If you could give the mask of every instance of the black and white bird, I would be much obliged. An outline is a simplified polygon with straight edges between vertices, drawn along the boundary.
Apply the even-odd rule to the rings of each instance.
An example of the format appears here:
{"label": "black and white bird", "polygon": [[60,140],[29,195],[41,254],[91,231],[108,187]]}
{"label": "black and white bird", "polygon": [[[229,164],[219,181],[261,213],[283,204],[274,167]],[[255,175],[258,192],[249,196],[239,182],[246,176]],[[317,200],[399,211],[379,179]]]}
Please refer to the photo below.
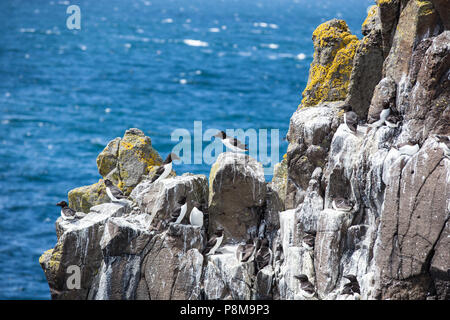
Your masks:
{"label": "black and white bird", "polygon": [[239,263],[240,262],[244,262],[244,263],[253,261],[254,257],[254,253],[257,239],[248,239],[246,243],[238,245],[238,246],[236,250],[236,257]]}
{"label": "black and white bird", "polygon": [[67,203],[66,201],[61,201],[56,204],[56,205],[61,207],[61,216],[66,220],[71,220],[75,219],[76,215],[76,211],[70,208]]}
{"label": "black and white bird", "polygon": [[357,132],[357,127],[359,119],[358,118],[357,114],[353,111],[348,111],[344,113],[344,122],[348,128],[351,132],[356,134]]}
{"label": "black and white bird", "polygon": [[109,179],[106,179],[105,178],[104,183],[106,187],[106,192],[108,196],[112,202],[121,202],[127,198],[120,189],[113,184]]}
{"label": "black and white bird", "polygon": [[316,234],[313,232],[305,232],[302,243],[305,248],[310,250],[314,249],[315,242],[315,238]]}
{"label": "black and white bird", "polygon": [[445,156],[450,157],[450,139],[448,136],[440,135],[436,135],[438,142],[444,146],[444,152]]}
{"label": "black and white bird", "polygon": [[234,152],[244,152],[248,151],[248,145],[244,144],[235,138],[227,136],[225,132],[224,131],[220,131],[220,132],[213,136],[219,138],[226,148],[231,150]]}
{"label": "black and white bird", "polygon": [[332,204],[332,208],[337,211],[346,212],[348,212],[352,210],[353,208],[353,203],[349,200],[345,198],[339,197],[337,197],[333,199]]}
{"label": "black and white bird", "polygon": [[176,154],[172,152],[167,156],[163,163],[156,171],[151,181],[151,183],[156,183],[168,177],[172,170],[172,164],[173,160],[180,160],[180,159]]}
{"label": "black and white bird", "polygon": [[355,275],[350,274],[348,275],[343,276],[351,282],[346,283],[342,291],[342,294],[354,295],[356,293],[360,294],[360,288],[359,284]]}
{"label": "black and white bird", "polygon": [[191,209],[189,220],[191,225],[196,226],[202,227],[203,225],[203,213],[201,210],[201,206],[198,202],[194,201],[192,211]]}
{"label": "black and white bird", "polygon": [[265,238],[260,241],[261,242],[257,241],[261,244],[259,246],[257,243],[255,256],[254,258],[256,263],[257,271],[261,270],[272,262],[272,258],[273,256],[272,251],[269,246],[269,240]]}
{"label": "black and white bird", "polygon": [[187,206],[186,197],[183,196],[177,203],[178,205],[177,207],[172,214],[172,216],[175,221],[174,223],[177,224],[181,223],[185,216],[187,210]]}
{"label": "black and white bird", "polygon": [[401,120],[399,116],[392,114],[391,114],[385,119],[385,123],[388,127],[393,128],[397,128],[399,125]]}
{"label": "black and white bird", "polygon": [[209,240],[205,248],[202,253],[205,255],[214,255],[216,251],[220,246],[222,243],[224,235],[224,230],[222,227],[218,227],[214,234]]}
{"label": "black and white bird", "polygon": [[311,296],[315,294],[315,289],[313,284],[309,281],[308,277],[304,274],[300,274],[301,275],[297,275],[293,276],[300,281],[300,286],[301,290],[305,292],[308,296]]}
{"label": "black and white bird", "polygon": [[413,142],[407,141],[409,142],[400,143],[402,144],[397,145],[397,149],[401,155],[407,155],[411,156],[418,152],[420,148],[418,144]]}
{"label": "black and white bird", "polygon": [[381,111],[378,119],[369,125],[369,127],[373,128],[377,128],[385,124],[385,122],[387,118],[390,114],[391,112],[391,110],[388,106]]}

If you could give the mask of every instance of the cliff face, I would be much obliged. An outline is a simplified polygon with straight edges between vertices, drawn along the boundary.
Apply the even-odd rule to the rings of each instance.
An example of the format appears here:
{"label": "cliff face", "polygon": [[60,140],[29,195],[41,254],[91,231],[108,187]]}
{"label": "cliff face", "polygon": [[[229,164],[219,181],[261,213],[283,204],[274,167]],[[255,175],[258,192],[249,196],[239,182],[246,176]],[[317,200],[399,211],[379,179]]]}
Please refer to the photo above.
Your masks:
{"label": "cliff face", "polygon": [[[159,155],[151,147],[151,140],[136,129],[127,131],[124,138],[111,141],[97,159],[100,175],[110,179],[134,200],[132,205],[106,203],[103,182],[69,193],[70,204],[75,210],[89,212],[85,218],[68,221],[59,218],[56,223],[58,241],[55,248],[44,253],[40,259],[54,299],[450,299],[450,146],[447,139],[450,134],[450,41],[448,1],[378,0],[362,26],[364,37],[360,41],[350,34],[344,21],[332,20],[318,27],[313,36],[315,53],[302,103],[291,118],[288,136],[289,145],[286,158],[276,167],[272,183],[265,183],[262,166],[248,156],[223,153],[212,167],[209,179],[201,175],[172,176],[156,184],[149,183],[154,167],[162,163]],[[241,263],[234,256],[239,243],[255,236],[268,239],[273,255],[272,261],[260,271],[253,262]],[[195,199],[205,213],[205,228],[190,226],[188,213],[180,225],[169,221],[181,197],[187,197],[189,213]],[[220,225],[225,230],[224,243],[214,255],[202,255],[207,240]],[[368,127],[387,107],[399,118],[398,126]],[[351,132],[343,122],[344,107],[351,106],[359,118],[357,133]],[[80,288],[68,289],[69,266],[80,266],[81,279]],[[348,274],[355,274],[361,293],[346,294]],[[334,210],[332,203],[338,198],[347,198],[352,204],[350,211]],[[315,295],[306,294],[297,276],[305,274],[314,287]],[[405,152],[400,146],[404,141],[418,145],[412,152]]]}

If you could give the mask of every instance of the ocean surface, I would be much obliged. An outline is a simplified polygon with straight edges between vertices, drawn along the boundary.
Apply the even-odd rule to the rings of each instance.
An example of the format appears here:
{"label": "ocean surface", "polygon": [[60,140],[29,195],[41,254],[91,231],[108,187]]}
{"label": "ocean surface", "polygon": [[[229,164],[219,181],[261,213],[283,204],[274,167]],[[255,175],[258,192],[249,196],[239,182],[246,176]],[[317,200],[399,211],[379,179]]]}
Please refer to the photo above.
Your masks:
{"label": "ocean surface", "polygon": [[[353,33],[361,37],[360,27],[373,0],[223,0],[150,0],[98,1],[1,0],[0,8],[0,191],[0,299],[49,299],[50,295],[44,274],[38,262],[39,255],[56,244],[54,223],[60,214],[56,202],[65,199],[69,190],[99,181],[95,158],[108,142],[132,127],[139,128],[151,137],[153,145],[164,158],[177,142],[171,141],[171,132],[181,128],[193,133],[195,121],[201,121],[203,132],[210,128],[223,129],[279,129],[279,157],[286,153],[287,143],[281,139],[287,134],[290,117],[301,100],[313,54],[312,31],[321,23],[335,17],[345,19]],[[81,30],[69,30],[66,26],[67,6],[77,4],[81,10]],[[206,164],[181,164],[174,167],[177,173],[191,172],[209,175],[210,166]]]}

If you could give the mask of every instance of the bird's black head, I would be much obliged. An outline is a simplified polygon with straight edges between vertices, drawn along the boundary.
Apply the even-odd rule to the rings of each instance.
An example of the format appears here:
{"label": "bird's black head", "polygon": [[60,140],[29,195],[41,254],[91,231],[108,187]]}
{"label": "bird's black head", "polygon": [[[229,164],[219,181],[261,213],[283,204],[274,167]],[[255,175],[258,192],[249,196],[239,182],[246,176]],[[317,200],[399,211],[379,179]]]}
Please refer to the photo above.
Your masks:
{"label": "bird's black head", "polygon": [[345,278],[352,282],[357,282],[357,280],[356,276],[352,274],[347,274],[349,275],[344,275],[344,279]]}
{"label": "bird's black head", "polygon": [[301,274],[297,276],[294,277],[296,278],[302,282],[304,282],[309,281],[307,276],[305,274]]}
{"label": "bird's black head", "polygon": [[66,201],[61,201],[59,202],[55,205],[62,207],[63,208],[68,206],[68,205]]}
{"label": "bird's black head", "polygon": [[215,234],[216,236],[221,237],[223,235],[224,229],[224,228],[220,226],[216,229]]}
{"label": "bird's black head", "polygon": [[175,153],[171,152],[166,158],[164,162],[164,164],[166,164],[172,162],[174,160],[180,160],[180,159]]}
{"label": "bird's black head", "polygon": [[225,139],[226,137],[226,133],[224,131],[220,131],[220,132],[213,136],[218,138]]}
{"label": "bird's black head", "polygon": [[353,111],[352,108],[352,106],[350,104],[346,103],[342,106],[342,109],[346,112]]}
{"label": "bird's black head", "polygon": [[113,184],[109,179],[105,179],[104,182],[104,184],[108,187],[112,186]]}
{"label": "bird's black head", "polygon": [[193,201],[192,203],[193,207],[197,208],[197,209],[201,210],[201,204],[197,201]]}
{"label": "bird's black head", "polygon": [[181,197],[178,201],[178,204],[183,205],[186,203],[186,197],[185,196]]}

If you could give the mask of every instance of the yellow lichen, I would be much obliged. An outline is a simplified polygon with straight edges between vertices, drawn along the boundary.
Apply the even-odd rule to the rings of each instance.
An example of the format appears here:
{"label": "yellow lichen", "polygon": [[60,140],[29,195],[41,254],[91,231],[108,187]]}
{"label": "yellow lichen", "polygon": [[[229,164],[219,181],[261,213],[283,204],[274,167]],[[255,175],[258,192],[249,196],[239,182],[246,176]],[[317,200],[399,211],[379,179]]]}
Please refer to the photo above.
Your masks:
{"label": "yellow lichen", "polygon": [[[308,83],[303,93],[303,98],[301,103],[302,107],[312,106],[324,101],[332,101],[341,100],[345,98],[347,94],[350,77],[353,65],[353,60],[359,41],[356,36],[351,34],[345,21],[338,20],[332,25],[328,22],[320,25],[313,33],[313,38],[315,49],[313,64],[311,64]],[[323,47],[327,47],[331,48],[331,54],[329,52],[330,62],[323,64],[320,63],[319,53]]]}
{"label": "yellow lichen", "polygon": [[419,16],[424,16],[429,15],[434,13],[434,7],[431,1],[415,0],[419,8]]}
{"label": "yellow lichen", "polygon": [[394,0],[377,0],[377,5],[388,4],[393,3]]}
{"label": "yellow lichen", "polygon": [[376,15],[377,11],[377,5],[374,5],[369,8],[368,14],[365,20],[362,25],[363,26],[367,25],[372,18]]}

